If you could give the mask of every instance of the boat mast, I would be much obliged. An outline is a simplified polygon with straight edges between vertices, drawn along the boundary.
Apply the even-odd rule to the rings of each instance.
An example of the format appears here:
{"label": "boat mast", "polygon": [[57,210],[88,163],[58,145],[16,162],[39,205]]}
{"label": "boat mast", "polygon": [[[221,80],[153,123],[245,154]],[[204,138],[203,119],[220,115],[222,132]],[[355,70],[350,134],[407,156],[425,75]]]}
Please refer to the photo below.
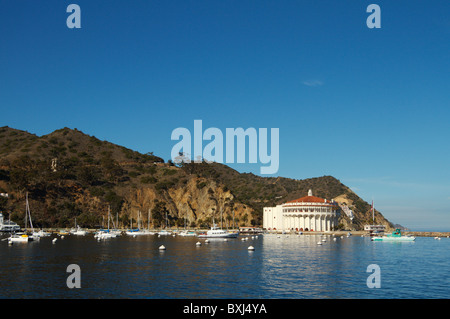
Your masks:
{"label": "boat mast", "polygon": [[27,222],[26,224],[27,220],[27,216],[28,217],[30,222],[30,226],[33,232],[34,230],[34,229],[31,218],[31,214],[29,206],[28,197],[28,191],[26,194],[26,209],[25,224],[25,228],[26,230]]}
{"label": "boat mast", "polygon": [[150,222],[151,210],[149,207],[148,214],[148,230],[150,230]]}
{"label": "boat mast", "polygon": [[110,205],[108,205],[108,232],[110,227],[109,225],[111,224],[109,224],[110,222]]}
{"label": "boat mast", "polygon": [[167,210],[165,213],[166,217],[165,215],[166,219],[166,226],[165,228],[167,231],[168,225],[167,212]]}
{"label": "boat mast", "polygon": [[372,201],[372,206],[373,220],[373,225],[375,225],[374,214],[374,208],[373,199]]}

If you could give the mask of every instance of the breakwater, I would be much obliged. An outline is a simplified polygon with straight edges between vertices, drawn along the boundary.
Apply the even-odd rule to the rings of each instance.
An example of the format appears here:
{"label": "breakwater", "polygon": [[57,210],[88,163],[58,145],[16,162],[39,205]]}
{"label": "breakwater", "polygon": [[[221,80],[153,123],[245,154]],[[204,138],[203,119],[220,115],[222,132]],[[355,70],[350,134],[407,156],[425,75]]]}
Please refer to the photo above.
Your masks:
{"label": "breakwater", "polygon": [[433,232],[415,231],[408,231],[404,232],[401,232],[406,235],[411,235],[417,237],[450,237],[450,232]]}

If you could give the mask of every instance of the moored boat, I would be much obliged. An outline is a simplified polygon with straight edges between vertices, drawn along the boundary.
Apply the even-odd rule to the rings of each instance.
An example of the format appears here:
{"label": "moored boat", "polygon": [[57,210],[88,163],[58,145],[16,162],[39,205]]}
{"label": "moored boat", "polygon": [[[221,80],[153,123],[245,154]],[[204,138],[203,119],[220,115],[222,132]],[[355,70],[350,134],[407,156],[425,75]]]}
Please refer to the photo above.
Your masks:
{"label": "moored boat", "polygon": [[78,224],[77,226],[76,219],[75,217],[75,227],[70,230],[70,234],[82,236],[86,235],[87,231],[82,229]]}
{"label": "moored boat", "polygon": [[371,238],[372,241],[414,241],[416,237],[412,236],[406,236],[401,234],[401,230],[397,228],[397,229],[393,231],[391,235],[381,236],[376,236]]}
{"label": "moored boat", "polygon": [[51,233],[49,232],[47,232],[42,229],[37,232],[33,232],[32,235],[34,237],[47,237],[51,236]]}
{"label": "moored boat", "polygon": [[94,238],[101,239],[115,238],[119,236],[120,235],[112,231],[101,229],[94,234]]}
{"label": "moored boat", "polygon": [[229,232],[215,226],[213,226],[212,228],[205,233],[202,233],[197,236],[200,238],[234,238],[238,237],[239,233],[240,232]]}
{"label": "moored boat", "polygon": [[33,237],[28,235],[24,233],[18,233],[16,234],[10,234],[12,235],[8,238],[8,242],[11,243],[19,242],[24,243],[28,242],[33,240]]}
{"label": "moored boat", "polygon": [[146,229],[131,229],[125,232],[126,235],[134,236],[145,235],[154,235],[155,233],[156,232],[152,232]]}
{"label": "moored boat", "polygon": [[77,228],[74,228],[70,230],[70,234],[75,235],[81,236],[85,236],[87,232],[86,230],[81,229],[81,227],[77,225]]}
{"label": "moored boat", "polygon": [[189,231],[185,230],[181,232],[177,235],[184,237],[193,237],[197,236],[197,233],[193,231]]}
{"label": "moored boat", "polygon": [[20,227],[17,223],[13,222],[10,220],[4,220],[4,217],[2,213],[0,211],[0,231],[3,232],[11,232],[20,231]]}

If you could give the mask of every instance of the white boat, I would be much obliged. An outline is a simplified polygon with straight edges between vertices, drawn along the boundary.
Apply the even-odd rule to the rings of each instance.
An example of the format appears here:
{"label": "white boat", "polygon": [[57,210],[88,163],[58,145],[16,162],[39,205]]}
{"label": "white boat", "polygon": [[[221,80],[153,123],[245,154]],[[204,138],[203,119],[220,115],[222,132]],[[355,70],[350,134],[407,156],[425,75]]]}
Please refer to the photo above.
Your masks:
{"label": "white boat", "polygon": [[229,232],[220,228],[218,228],[215,224],[212,228],[205,233],[202,233],[197,236],[200,238],[234,238],[238,237],[239,233],[240,232]]}
{"label": "white boat", "polygon": [[94,234],[94,238],[97,238],[98,240],[103,239],[115,238],[121,235],[121,231],[117,230],[111,230],[109,229],[110,215],[110,209],[108,206],[108,229],[101,229]]}
{"label": "white boat", "polygon": [[196,232],[192,231],[189,231],[185,230],[183,231],[178,234],[179,236],[188,237],[193,237],[197,236]]}
{"label": "white boat", "polygon": [[[141,213],[142,212],[138,211],[138,228],[136,229],[130,229],[124,233],[127,235],[132,236],[151,235],[155,235],[155,232],[151,232],[149,229],[145,229],[141,228]],[[150,209],[149,211],[149,217],[150,219]],[[149,223],[149,219],[148,219],[148,223]],[[148,225],[149,228],[149,224]]]}
{"label": "white boat", "polygon": [[131,229],[125,232],[126,235],[134,236],[147,235],[155,235],[155,232],[152,232],[146,229]]}
{"label": "white boat", "polygon": [[197,236],[197,233],[193,231],[189,231],[185,228],[187,228],[187,216],[185,212],[184,221],[184,230],[177,234],[180,236],[185,237],[193,237]]}
{"label": "white boat", "polygon": [[70,230],[70,234],[75,235],[81,236],[85,236],[87,232],[87,231],[80,228],[80,226],[76,226],[78,227],[76,229],[72,229]]}
{"label": "white boat", "polygon": [[29,206],[28,195],[28,191],[26,194],[26,204],[25,223],[25,231],[27,228],[27,223],[28,219],[29,219],[31,230],[31,235],[26,235],[32,240],[39,240],[40,238],[41,237],[39,232],[35,232],[34,229],[31,217],[31,211]]}
{"label": "white boat", "polygon": [[409,241],[414,241],[416,237],[412,236],[405,236],[401,234],[401,230],[400,229],[396,229],[391,235],[384,236],[380,236],[372,237],[371,240],[374,241],[394,241],[398,242]]}
{"label": "white boat", "polygon": [[104,239],[115,238],[119,236],[117,233],[107,230],[100,230],[94,234],[94,238],[100,239]]}
{"label": "white boat", "polygon": [[26,235],[28,234],[23,233],[17,234],[10,234],[12,235],[8,238],[8,242],[11,243],[19,242],[22,243],[28,242],[33,240],[33,237]]}
{"label": "white boat", "polygon": [[34,237],[47,237],[51,236],[51,233],[50,232],[46,232],[42,229],[37,232],[33,232],[32,235]]}
{"label": "white boat", "polygon": [[168,219],[167,212],[165,213],[166,219],[166,223],[165,228],[167,229],[164,229],[158,232],[158,235],[173,235],[173,233],[172,232],[167,230],[168,226],[169,227],[168,223]]}
{"label": "white boat", "polygon": [[86,230],[81,229],[81,228],[76,222],[76,217],[75,219],[75,228],[73,228],[70,230],[70,234],[82,236],[86,235]]}
{"label": "white boat", "polygon": [[3,232],[11,232],[20,231],[20,226],[16,223],[15,223],[10,220],[6,220],[5,222],[3,214],[0,211],[0,231]]}

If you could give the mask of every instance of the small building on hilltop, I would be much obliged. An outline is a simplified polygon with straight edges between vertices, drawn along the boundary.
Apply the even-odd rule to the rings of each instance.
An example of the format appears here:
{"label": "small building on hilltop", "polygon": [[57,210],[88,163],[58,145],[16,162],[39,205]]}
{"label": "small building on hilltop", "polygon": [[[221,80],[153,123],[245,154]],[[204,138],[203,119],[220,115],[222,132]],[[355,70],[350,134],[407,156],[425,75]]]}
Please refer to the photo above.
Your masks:
{"label": "small building on hilltop", "polygon": [[273,207],[263,207],[263,228],[267,230],[275,230],[288,231],[292,230],[299,231],[331,231],[337,227],[340,212],[340,208],[337,202],[313,196],[312,190],[309,190],[308,195]]}

